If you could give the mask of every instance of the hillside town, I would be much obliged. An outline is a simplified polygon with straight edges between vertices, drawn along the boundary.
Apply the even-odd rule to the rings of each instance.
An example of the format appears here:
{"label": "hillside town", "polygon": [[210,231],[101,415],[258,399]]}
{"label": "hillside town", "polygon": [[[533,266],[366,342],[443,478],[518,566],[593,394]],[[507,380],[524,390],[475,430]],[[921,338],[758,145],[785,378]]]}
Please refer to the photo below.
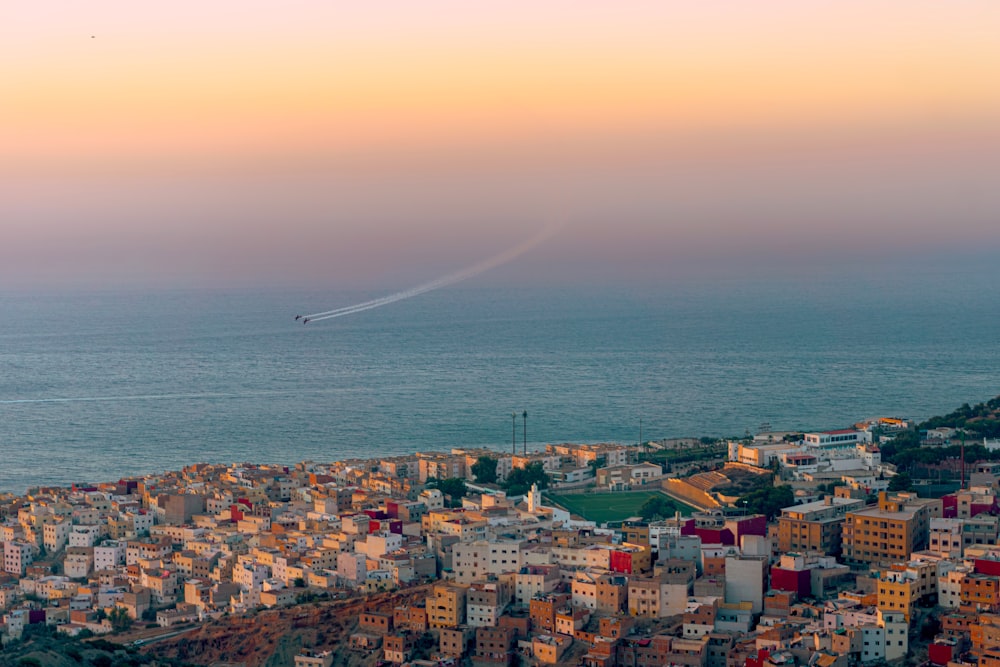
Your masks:
{"label": "hillside town", "polygon": [[[442,665],[580,664],[589,667],[851,667],[889,663],[1000,667],[1000,555],[997,495],[1000,463],[963,461],[958,488],[933,498],[903,481],[895,466],[882,461],[880,446],[913,425],[889,418],[869,420],[847,429],[809,433],[762,433],[724,444],[722,458],[689,461],[685,466],[657,462],[656,452],[687,452],[698,441],[548,445],[542,451],[512,453],[476,448],[292,466],[249,464],[196,464],[175,472],[62,488],[37,488],[0,499],[3,572],[0,576],[0,639],[8,646],[40,624],[71,636],[116,635],[138,627],[177,629],[321,599],[368,599],[353,631],[337,642],[386,665]],[[599,497],[604,504],[635,490],[653,491],[687,510],[599,522],[569,511],[558,498]],[[772,515],[755,512],[745,499],[747,488],[786,488],[791,501]],[[320,645],[301,649],[295,667],[332,667],[333,653]],[[545,474],[522,494],[502,484],[517,471],[543,470]],[[928,447],[951,440],[956,432],[938,429],[920,434]],[[423,590],[416,603],[401,604],[394,592]],[[453,480],[462,480],[463,493],[449,493]]]}

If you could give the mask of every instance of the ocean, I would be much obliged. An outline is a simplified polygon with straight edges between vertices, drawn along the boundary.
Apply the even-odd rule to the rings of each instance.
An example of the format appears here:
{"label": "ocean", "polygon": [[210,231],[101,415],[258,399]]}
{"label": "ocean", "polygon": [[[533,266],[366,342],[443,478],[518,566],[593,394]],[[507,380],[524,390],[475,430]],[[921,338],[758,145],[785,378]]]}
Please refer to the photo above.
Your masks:
{"label": "ocean", "polygon": [[479,278],[365,312],[303,326],[293,315],[350,305],[383,294],[324,290],[270,289],[0,293],[0,489],[20,493],[32,486],[118,480],[122,476],[175,470],[189,463],[246,461],[290,464],[468,446],[511,447],[513,412],[519,449],[526,409],[529,448],[557,442],[638,442],[641,419],[643,438],[741,435],[765,423],[782,430],[837,428],[876,414],[924,418],[1000,395],[1000,281],[993,267],[921,267],[898,271],[829,271],[796,279],[740,277],[609,286],[499,287]]}

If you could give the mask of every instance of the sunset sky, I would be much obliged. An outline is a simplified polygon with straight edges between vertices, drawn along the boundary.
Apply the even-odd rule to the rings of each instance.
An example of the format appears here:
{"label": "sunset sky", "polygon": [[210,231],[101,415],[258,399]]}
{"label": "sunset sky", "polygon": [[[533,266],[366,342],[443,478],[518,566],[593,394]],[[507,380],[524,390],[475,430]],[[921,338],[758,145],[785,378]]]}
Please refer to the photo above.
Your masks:
{"label": "sunset sky", "polygon": [[559,234],[493,276],[565,280],[628,276],[656,279],[679,267],[867,261],[897,254],[1000,252],[1000,3],[990,0],[949,3],[936,0],[647,2],[267,1],[38,0],[6,3],[0,14],[0,287],[329,285],[400,287],[461,268],[521,242],[554,220],[567,221]]}

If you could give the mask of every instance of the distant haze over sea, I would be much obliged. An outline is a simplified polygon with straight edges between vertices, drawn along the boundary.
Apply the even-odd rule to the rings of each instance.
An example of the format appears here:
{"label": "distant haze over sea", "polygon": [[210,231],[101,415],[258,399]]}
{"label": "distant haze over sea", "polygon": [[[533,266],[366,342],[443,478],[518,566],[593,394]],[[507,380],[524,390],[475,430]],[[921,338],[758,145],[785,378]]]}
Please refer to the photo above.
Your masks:
{"label": "distant haze over sea", "polygon": [[198,461],[295,463],[481,445],[511,448],[511,413],[517,411],[516,439],[521,448],[521,411],[528,410],[528,446],[550,442],[638,441],[641,418],[644,438],[740,435],[766,421],[776,429],[840,428],[870,415],[926,417],[1000,394],[1000,271],[986,263],[959,267],[910,266],[903,270],[803,273],[799,279],[725,279],[607,287],[498,287],[480,278],[362,313],[302,326],[292,315],[347,306],[385,294],[315,290],[248,290],[0,294],[0,490],[23,492],[28,486],[116,480],[125,475],[160,472]]}

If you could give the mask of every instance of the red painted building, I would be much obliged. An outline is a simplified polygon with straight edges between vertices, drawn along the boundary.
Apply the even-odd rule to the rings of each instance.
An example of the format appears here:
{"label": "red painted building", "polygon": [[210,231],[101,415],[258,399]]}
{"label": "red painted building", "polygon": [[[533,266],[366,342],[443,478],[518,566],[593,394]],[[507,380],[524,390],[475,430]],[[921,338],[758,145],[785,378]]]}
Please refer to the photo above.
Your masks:
{"label": "red painted building", "polygon": [[610,562],[609,567],[611,571],[619,573],[629,574],[633,574],[633,566],[632,553],[624,551],[613,550],[610,554]]}
{"label": "red painted building", "polygon": [[252,504],[247,498],[238,498],[235,504],[230,506],[230,511],[231,515],[230,518],[233,523],[237,522],[243,519],[245,513],[252,510]]}
{"label": "red painted building", "polygon": [[946,495],[941,498],[942,502],[942,518],[957,518],[958,514],[958,501],[956,495]]}
{"label": "red painted building", "polygon": [[946,665],[954,658],[955,648],[954,642],[936,641],[928,647],[928,655],[930,663],[942,666]]}
{"label": "red painted building", "polygon": [[771,568],[771,588],[775,590],[782,591],[792,592],[796,593],[799,599],[811,596],[811,572],[807,569],[800,570],[786,569],[776,565]]}
{"label": "red painted building", "polygon": [[703,545],[719,545],[730,546],[735,544],[735,537],[731,530],[725,527],[719,528],[715,528],[695,527],[693,534],[700,537]]}
{"label": "red painted building", "polygon": [[760,649],[757,653],[748,656],[745,662],[745,667],[762,667],[770,659],[770,654],[768,649]]}
{"label": "red painted building", "polygon": [[[997,503],[997,497],[993,496],[989,502],[969,502],[968,517],[974,517],[980,514],[989,514],[993,515],[1000,514],[1000,507]],[[959,518],[959,499],[957,494],[950,494],[942,497],[942,514],[943,518]],[[974,494],[971,498],[978,498],[982,500],[989,498],[979,494]],[[965,498],[969,498],[968,494]]]}
{"label": "red painted building", "polygon": [[752,516],[742,517],[726,520],[726,526],[733,534],[738,545],[743,536],[750,535],[763,536],[767,536],[767,520],[765,515],[753,515]]}
{"label": "red painted building", "polygon": [[974,573],[995,576],[1000,576],[1000,561],[984,559],[976,559],[974,562]]}
{"label": "red painted building", "polygon": [[385,505],[386,509],[386,513],[389,517],[394,519],[399,517],[399,503],[394,501],[386,501]]}

